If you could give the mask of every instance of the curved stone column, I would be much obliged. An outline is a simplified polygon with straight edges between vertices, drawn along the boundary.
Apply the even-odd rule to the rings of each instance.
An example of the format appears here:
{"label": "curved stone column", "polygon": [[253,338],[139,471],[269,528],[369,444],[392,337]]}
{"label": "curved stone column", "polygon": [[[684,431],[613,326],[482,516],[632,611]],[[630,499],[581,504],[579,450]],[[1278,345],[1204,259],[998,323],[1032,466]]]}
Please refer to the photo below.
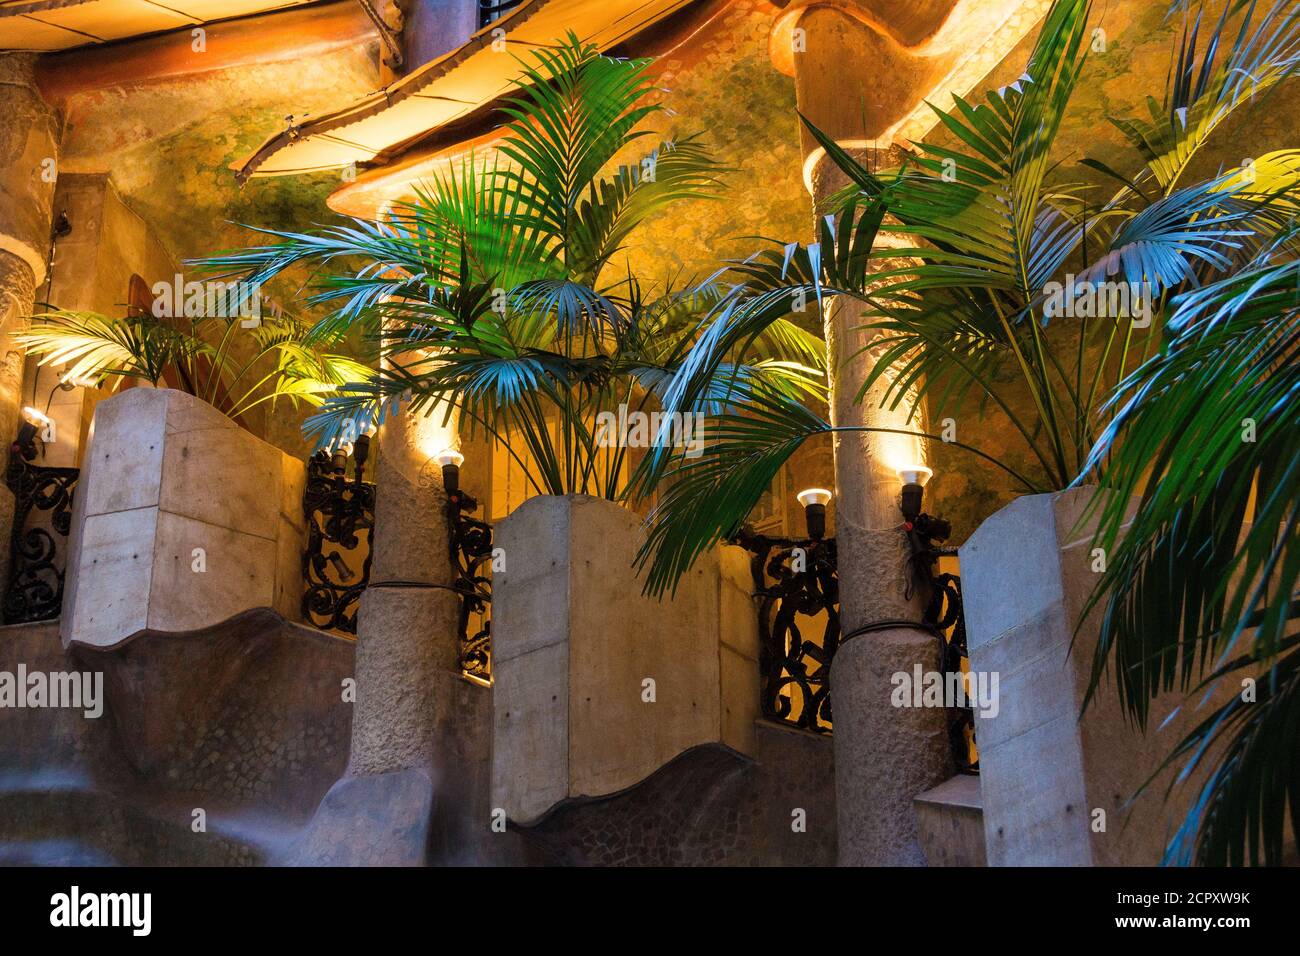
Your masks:
{"label": "curved stone column", "polygon": [[448,547],[447,501],[438,465],[431,461],[448,439],[439,416],[402,412],[391,417],[380,430],[374,543],[369,586],[361,599],[358,618],[357,689],[350,773],[382,773],[431,765],[434,754],[433,724],[439,687],[460,680],[458,646],[459,597],[451,590],[454,580]]}
{"label": "curved stone column", "polygon": [[[16,435],[22,398],[24,353],[11,336],[24,326],[32,311],[39,285],[45,280],[57,162],[58,128],[56,118],[41,97],[34,78],[34,54],[1,54],[0,59],[0,442],[6,447]],[[14,515],[14,494],[0,484],[0,533],[7,542]],[[8,579],[8,546],[0,547],[0,591]]]}
{"label": "curved stone column", "polygon": [[[842,630],[846,638],[831,664],[839,862],[843,865],[924,865],[912,800],[952,775],[945,709],[892,707],[893,674],[940,670],[940,645],[935,635],[917,626],[884,627],[885,622],[919,622],[927,594],[909,592],[908,548],[899,507],[899,467],[926,462],[921,441],[892,434],[859,432],[835,435],[836,523]],[[800,108],[813,124],[852,150],[870,167],[893,165],[887,131],[906,116],[944,65],[907,47],[929,34],[926,24],[911,24],[903,36],[884,32],[885,22],[850,5],[808,2],[782,19],[780,35],[801,45],[787,61],[794,75]],[[831,301],[824,319],[831,383],[830,409],[832,424],[924,431],[924,409],[915,401],[882,408],[889,383],[878,380],[859,402],[856,397],[871,367],[871,333],[863,330],[862,307],[850,299]],[[847,181],[805,132],[805,178],[818,209]],[[845,75],[860,77],[861,103],[846,95]],[[938,23],[952,3],[931,5]]]}
{"label": "curved stone column", "polygon": [[[893,674],[940,671],[940,639],[925,629],[901,626],[853,635],[859,629],[891,621],[920,621],[928,594],[910,586],[909,551],[899,508],[899,467],[926,462],[922,442],[881,432],[837,434],[834,445],[837,498],[836,525],[842,632],[846,637],[831,666],[839,853],[842,865],[925,865],[916,826],[913,798],[952,776],[945,708],[893,707]],[[894,409],[882,407],[888,383],[878,379],[859,401],[854,400],[872,363],[869,333],[860,328],[865,320],[856,302],[840,299],[830,305],[825,324],[832,381],[831,418],[834,424],[925,431],[924,408],[918,408],[909,422],[909,402]]]}

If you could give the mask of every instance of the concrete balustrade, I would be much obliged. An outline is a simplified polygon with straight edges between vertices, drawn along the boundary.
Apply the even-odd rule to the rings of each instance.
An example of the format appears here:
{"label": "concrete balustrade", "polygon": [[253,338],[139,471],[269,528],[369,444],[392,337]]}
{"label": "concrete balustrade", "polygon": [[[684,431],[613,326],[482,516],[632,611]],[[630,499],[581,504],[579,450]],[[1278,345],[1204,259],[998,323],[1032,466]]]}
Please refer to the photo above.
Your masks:
{"label": "concrete balustrade", "polygon": [[1156,865],[1204,777],[1200,774],[1165,794],[1183,762],[1160,773],[1137,800],[1132,799],[1188,731],[1241,685],[1233,680],[1222,684],[1214,694],[1166,692],[1153,700],[1146,734],[1128,722],[1115,689],[1112,670],[1085,713],[1081,712],[1099,632],[1099,610],[1077,627],[1086,602],[1098,579],[1092,547],[1092,524],[1080,524],[1095,487],[1019,498],[985,521],[960,549],[971,671],[999,674],[999,706],[985,714],[976,708],[976,737],[979,749],[983,811],[989,865]]}
{"label": "concrete balustrade", "polygon": [[116,645],[143,631],[182,632],[213,626],[251,608],[272,608],[289,620],[298,619],[303,588],[301,565],[307,530],[302,508],[306,465],[253,436],[211,406],[190,395],[170,389],[133,388],[97,405],[75,499],[61,628],[62,643],[104,648]]}
{"label": "concrete balustrade", "polygon": [[747,555],[738,548],[721,548],[702,558],[680,583],[674,596],[661,602],[643,595],[631,563],[643,534],[638,516],[613,502],[584,495],[531,498],[497,526],[496,542],[503,550],[506,570],[493,572],[494,731],[492,781],[493,802],[514,822],[530,824],[567,799],[614,794],[638,783],[687,750],[703,744],[720,744],[742,754],[752,755],[759,698],[757,620],[750,595],[753,589]]}

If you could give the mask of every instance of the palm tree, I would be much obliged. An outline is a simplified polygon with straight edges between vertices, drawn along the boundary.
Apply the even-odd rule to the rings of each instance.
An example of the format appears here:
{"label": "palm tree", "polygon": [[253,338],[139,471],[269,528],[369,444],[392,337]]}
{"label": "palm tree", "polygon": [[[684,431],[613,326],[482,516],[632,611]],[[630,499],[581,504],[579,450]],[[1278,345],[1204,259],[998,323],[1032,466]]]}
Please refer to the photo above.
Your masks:
{"label": "palm tree", "polygon": [[[1281,657],[1300,564],[1294,533],[1297,479],[1293,306],[1283,291],[1296,253],[1297,151],[1285,150],[1197,182],[1188,182],[1193,163],[1231,115],[1262,100],[1300,63],[1300,5],[1277,0],[1260,15],[1256,2],[1230,3],[1212,24],[1178,1],[1170,12],[1185,16],[1163,101],[1149,100],[1149,119],[1114,119],[1134,148],[1131,170],[1084,161],[1119,189],[1104,193],[1094,181],[1059,181],[1052,151],[1088,53],[1088,0],[1057,0],[1048,13],[1024,74],[1016,83],[938,114],[947,141],[919,143],[899,169],[873,173],[809,124],[816,139],[850,180],[811,244],[766,248],[713,280],[730,286],[666,393],[668,408],[688,407],[771,321],[790,315],[791,302],[841,296],[860,301],[874,341],[862,397],[878,380],[886,383],[884,403],[895,406],[919,394],[938,416],[972,399],[1016,434],[1034,466],[1022,471],[998,461],[1029,492],[1056,490],[1084,480],[1108,487],[1098,540],[1114,551],[1095,601],[1107,601],[1094,670],[1094,692],[1114,655],[1120,693],[1141,727],[1150,697],[1177,681],[1185,691],[1204,669],[1267,665],[1270,707],[1230,705],[1199,728],[1173,757],[1205,762],[1205,743],[1224,734],[1228,746],[1169,858],[1185,860],[1187,840],[1199,834],[1202,860],[1239,859],[1264,831],[1266,858],[1278,858],[1286,794],[1300,814],[1300,781],[1295,760],[1298,658]],[[650,591],[666,591],[704,550],[735,532],[782,463],[808,438],[836,430],[793,397],[736,391],[709,425],[720,440],[695,462],[656,448],[640,476],[643,489],[666,483],[641,555]],[[1122,284],[1140,293],[1109,314],[1063,319],[1060,300],[1099,284]],[[1238,442],[1236,432],[1205,435],[1235,418],[1267,425],[1270,444]],[[1127,497],[1141,487],[1143,518],[1118,542]],[[1250,488],[1257,490],[1256,522],[1244,533]],[[905,248],[877,247],[878,235],[904,236]],[[1254,628],[1250,653],[1236,659],[1247,628]]]}
{"label": "palm tree", "polygon": [[1173,688],[1202,695],[1226,686],[1234,690],[1180,741],[1167,763],[1181,762],[1180,780],[1203,768],[1208,774],[1196,801],[1167,849],[1167,862],[1217,865],[1283,861],[1288,808],[1294,833],[1300,816],[1300,641],[1294,622],[1300,614],[1300,261],[1286,256],[1281,262],[1264,255],[1255,266],[1181,295],[1172,305],[1165,347],[1123,381],[1110,402],[1117,412],[1093,452],[1109,494],[1096,500],[1101,522],[1097,540],[1109,557],[1092,604],[1104,606],[1089,695],[1096,693],[1112,663],[1121,699],[1137,726],[1146,727],[1152,698]]}
{"label": "palm tree", "polygon": [[41,356],[40,365],[64,366],[61,381],[116,389],[126,379],[176,388],[204,400],[234,420],[261,404],[282,399],[317,406],[346,383],[363,379],[369,370],[346,355],[329,353],[306,342],[307,325],[288,315],[268,315],[253,322],[237,317],[202,317],[189,320],[187,328],[148,313],[136,312],[115,320],[94,312],[55,310],[34,315],[29,329],[14,336],[31,354]]}
{"label": "palm tree", "polygon": [[[318,272],[309,302],[328,309],[312,334],[327,343],[359,327],[381,365],[365,381],[347,386],[306,423],[306,431],[326,446],[384,420],[402,401],[425,413],[458,414],[472,434],[480,429],[507,449],[538,494],[581,492],[619,499],[630,471],[626,447],[603,439],[598,427],[602,413],[654,408],[698,333],[699,319],[721,299],[722,292],[706,283],[689,290],[648,292],[635,275],[614,269],[614,259],[643,221],[683,200],[717,198],[723,171],[697,137],[665,138],[624,164],[664,108],[653,101],[647,61],[609,58],[570,34],[567,40],[522,60],[516,94],[505,101],[505,137],[491,158],[472,157],[435,176],[380,221],[355,220],[309,233],[272,232],[276,242],[201,260],[202,268],[264,282],[292,266],[308,263]],[[763,330],[764,356],[727,370],[753,388],[791,396],[817,389],[823,355],[820,340],[781,319]],[[709,401],[707,387],[687,414]]]}

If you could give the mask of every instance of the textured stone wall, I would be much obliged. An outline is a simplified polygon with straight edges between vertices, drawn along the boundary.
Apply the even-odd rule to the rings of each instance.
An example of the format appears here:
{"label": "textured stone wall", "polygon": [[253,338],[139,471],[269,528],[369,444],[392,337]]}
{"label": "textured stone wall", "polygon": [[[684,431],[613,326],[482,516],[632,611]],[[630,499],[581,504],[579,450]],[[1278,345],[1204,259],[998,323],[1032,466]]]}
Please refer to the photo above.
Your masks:
{"label": "textured stone wall", "polygon": [[536,826],[518,831],[542,862],[550,865],[617,866],[831,866],[836,861],[836,819],[831,738],[759,720],[755,725],[755,752],[752,761],[717,746],[698,747],[682,755],[635,788],[613,796],[563,805]]}
{"label": "textured stone wall", "polygon": [[[351,707],[342,700],[342,680],[352,674],[353,642],[286,622],[269,612],[255,612],[211,629],[182,637],[144,634],[118,648],[102,651],[61,648],[56,622],[0,628],[0,671],[87,671],[102,674],[106,710],[98,719],[85,718],[81,710],[0,708],[0,863],[247,864],[266,862],[294,837],[343,768],[348,751]],[[194,831],[195,808],[206,812],[206,832]]]}

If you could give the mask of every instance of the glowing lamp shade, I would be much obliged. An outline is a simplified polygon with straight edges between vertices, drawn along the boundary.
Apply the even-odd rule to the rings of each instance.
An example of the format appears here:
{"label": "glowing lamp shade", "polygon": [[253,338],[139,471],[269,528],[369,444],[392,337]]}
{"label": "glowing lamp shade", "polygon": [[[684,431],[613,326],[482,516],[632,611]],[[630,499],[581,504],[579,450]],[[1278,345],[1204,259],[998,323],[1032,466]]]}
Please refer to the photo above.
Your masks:
{"label": "glowing lamp shade", "polygon": [[826,527],[826,506],[832,498],[832,492],[826,489],[818,488],[809,488],[798,493],[796,497],[800,504],[804,507],[806,524],[809,537],[815,540],[819,540],[824,536]]}
{"label": "glowing lamp shade", "polygon": [[910,524],[916,520],[922,510],[925,485],[933,475],[932,470],[924,465],[910,464],[898,468],[897,473],[902,485],[900,500],[900,509],[906,522]]}
{"label": "glowing lamp shade", "polygon": [[829,503],[833,496],[830,490],[819,488],[810,488],[799,492],[796,497],[800,504],[806,508],[811,505],[817,505],[824,506]]}
{"label": "glowing lamp shade", "polygon": [[464,455],[452,448],[446,448],[434,457],[442,469],[444,491],[450,496],[459,496],[459,467],[464,461]]}
{"label": "glowing lamp shade", "polygon": [[22,417],[29,423],[33,425],[47,425],[51,423],[51,418],[32,406],[27,406],[22,409]]}
{"label": "glowing lamp shade", "polygon": [[932,469],[923,465],[913,464],[899,467],[897,473],[900,480],[904,485],[916,485],[924,487],[933,475]]}

